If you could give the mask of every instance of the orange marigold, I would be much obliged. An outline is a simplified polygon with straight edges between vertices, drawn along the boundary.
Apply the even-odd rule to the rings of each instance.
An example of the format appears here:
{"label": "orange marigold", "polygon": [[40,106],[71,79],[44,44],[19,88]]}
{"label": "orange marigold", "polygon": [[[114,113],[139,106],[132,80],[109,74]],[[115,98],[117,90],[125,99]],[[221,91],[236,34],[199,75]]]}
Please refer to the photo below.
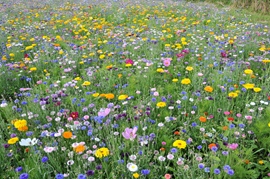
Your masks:
{"label": "orange marigold", "polygon": [[68,131],[65,132],[61,135],[66,139],[68,139],[72,137],[72,132]]}
{"label": "orange marigold", "polygon": [[78,146],[74,148],[74,151],[77,153],[81,153],[86,149],[84,145],[78,145]]}
{"label": "orange marigold", "polygon": [[207,120],[207,118],[203,116],[200,116],[199,120],[202,122],[206,122]]}

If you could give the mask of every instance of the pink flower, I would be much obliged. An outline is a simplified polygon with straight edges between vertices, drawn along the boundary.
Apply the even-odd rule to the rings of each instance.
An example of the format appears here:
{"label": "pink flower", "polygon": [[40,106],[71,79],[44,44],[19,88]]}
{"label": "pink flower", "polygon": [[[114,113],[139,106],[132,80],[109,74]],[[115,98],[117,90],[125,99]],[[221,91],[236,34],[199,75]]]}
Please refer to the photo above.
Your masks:
{"label": "pink flower", "polygon": [[250,120],[252,120],[252,116],[245,116],[245,119]]}
{"label": "pink flower", "polygon": [[164,178],[165,176],[165,179],[171,179],[171,175],[169,174],[165,174]]}
{"label": "pink flower", "polygon": [[165,58],[163,62],[163,65],[167,67],[170,66],[171,60],[169,58]]}
{"label": "pink flower", "polygon": [[229,115],[231,113],[229,111],[225,111],[224,113],[225,115]]}
{"label": "pink flower", "polygon": [[236,150],[238,148],[238,144],[236,143],[231,143],[233,144],[228,144],[228,148],[233,149],[231,150]]}
{"label": "pink flower", "polygon": [[98,111],[98,116],[103,116],[103,117],[107,116],[110,112],[110,108],[105,108],[107,109],[100,109],[99,113]]}
{"label": "pink flower", "polygon": [[134,140],[136,137],[137,127],[132,128],[134,129],[130,128],[126,128],[124,132],[122,132],[123,137],[126,139],[130,140]]}
{"label": "pink flower", "polygon": [[133,66],[134,62],[134,61],[130,59],[126,59],[125,62],[127,64],[132,64]]}

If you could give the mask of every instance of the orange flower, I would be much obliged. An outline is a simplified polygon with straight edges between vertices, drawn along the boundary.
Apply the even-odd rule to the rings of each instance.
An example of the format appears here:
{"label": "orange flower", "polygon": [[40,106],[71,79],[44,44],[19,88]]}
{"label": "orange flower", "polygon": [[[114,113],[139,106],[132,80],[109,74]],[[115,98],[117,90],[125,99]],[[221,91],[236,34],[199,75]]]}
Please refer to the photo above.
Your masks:
{"label": "orange flower", "polygon": [[74,148],[74,151],[77,153],[81,153],[86,149],[84,145],[78,145],[78,146]]}
{"label": "orange flower", "polygon": [[27,148],[26,147],[25,152],[29,152],[29,150],[31,149]]}
{"label": "orange flower", "polygon": [[216,144],[214,143],[212,143],[207,146],[209,147],[207,148],[212,149],[212,147],[216,147]]}
{"label": "orange flower", "polygon": [[228,126],[224,126],[223,125],[222,130],[228,130]]}
{"label": "orange flower", "polygon": [[72,132],[68,131],[65,132],[61,135],[66,139],[68,139],[72,137]]}
{"label": "orange flower", "polygon": [[106,94],[105,95],[106,99],[108,99],[109,100],[114,98],[114,94],[110,93]]}
{"label": "orange flower", "polygon": [[28,131],[28,126],[24,126],[19,128],[18,129],[18,130],[24,132],[24,131]]}
{"label": "orange flower", "polygon": [[160,148],[160,151],[165,151],[165,148],[161,147],[163,148]]}
{"label": "orange flower", "polygon": [[247,159],[245,159],[244,162],[245,164],[249,164],[251,162]]}
{"label": "orange flower", "polygon": [[205,122],[207,121],[207,118],[203,116],[200,116],[199,120],[204,123]]}
{"label": "orange flower", "polygon": [[175,135],[180,135],[180,132],[179,131],[175,131],[174,134]]}
{"label": "orange flower", "polygon": [[203,89],[207,92],[211,92],[209,93],[213,92],[213,87],[209,86],[207,86]]}

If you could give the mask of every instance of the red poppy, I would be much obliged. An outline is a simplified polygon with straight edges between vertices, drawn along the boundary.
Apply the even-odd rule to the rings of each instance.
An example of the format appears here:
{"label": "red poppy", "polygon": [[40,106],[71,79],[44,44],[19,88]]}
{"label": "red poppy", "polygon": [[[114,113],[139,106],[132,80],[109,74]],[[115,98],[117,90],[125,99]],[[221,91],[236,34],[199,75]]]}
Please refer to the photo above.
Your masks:
{"label": "red poppy", "polygon": [[77,112],[71,112],[70,117],[74,118],[72,119],[77,119],[79,117],[79,113]]}
{"label": "red poppy", "polygon": [[235,120],[233,119],[235,118],[231,117],[226,118],[229,120],[227,121],[231,121],[231,122]]}

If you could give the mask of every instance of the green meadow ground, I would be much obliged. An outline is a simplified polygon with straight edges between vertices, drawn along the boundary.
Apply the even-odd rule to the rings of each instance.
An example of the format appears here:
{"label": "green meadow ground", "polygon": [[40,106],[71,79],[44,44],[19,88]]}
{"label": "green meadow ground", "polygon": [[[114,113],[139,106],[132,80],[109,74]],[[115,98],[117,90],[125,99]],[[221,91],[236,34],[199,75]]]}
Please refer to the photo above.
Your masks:
{"label": "green meadow ground", "polygon": [[0,178],[38,179],[61,178],[129,179],[133,178],[166,179],[194,178],[203,179],[228,179],[266,179],[270,177],[270,142],[269,138],[270,122],[269,92],[270,56],[270,16],[224,6],[204,3],[191,3],[183,1],[121,1],[117,0],[97,1],[76,0],[65,2],[58,0],[31,1],[14,0],[0,3],[0,92],[2,98],[0,102]]}

